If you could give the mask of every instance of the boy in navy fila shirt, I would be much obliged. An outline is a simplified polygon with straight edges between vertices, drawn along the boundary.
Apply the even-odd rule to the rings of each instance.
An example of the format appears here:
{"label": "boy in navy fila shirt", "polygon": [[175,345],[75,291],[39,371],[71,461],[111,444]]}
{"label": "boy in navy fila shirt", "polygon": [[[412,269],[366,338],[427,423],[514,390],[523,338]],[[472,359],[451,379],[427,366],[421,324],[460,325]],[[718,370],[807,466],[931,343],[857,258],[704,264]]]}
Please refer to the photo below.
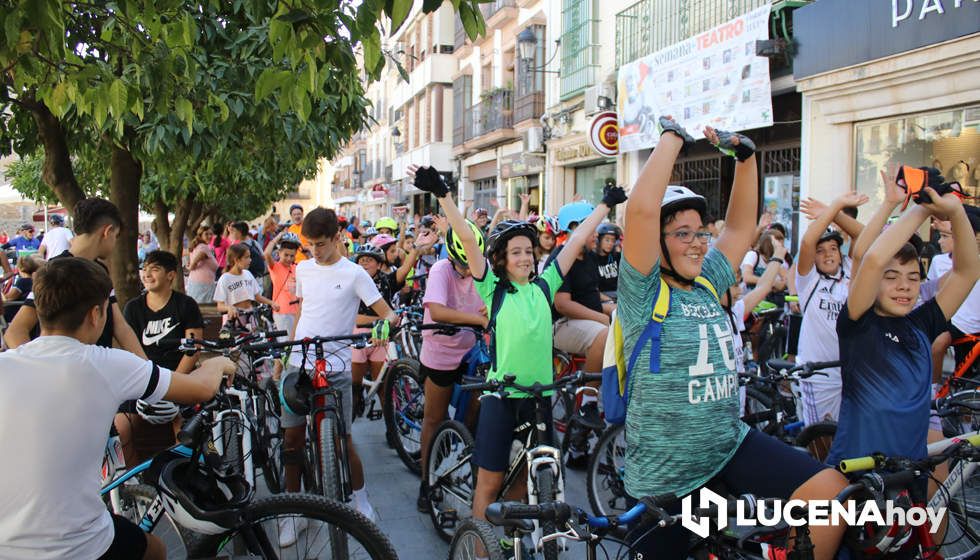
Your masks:
{"label": "boy in navy fila shirt", "polygon": [[[900,197],[890,197],[858,238],[857,249],[873,243],[855,267],[846,304],[841,311],[837,324],[842,364],[843,393],[838,428],[828,459],[833,466],[843,459],[858,457],[877,452],[916,459],[927,456],[932,377],[931,345],[966,298],[980,275],[980,260],[975,249],[972,226],[959,199],[951,193],[942,197],[927,187],[932,203],[916,205],[875,239]],[[916,308],[922,278],[917,252],[907,241],[930,215],[951,221],[954,238],[960,242],[953,256],[954,266],[936,297]],[[886,190],[895,191],[895,183],[886,179]]]}

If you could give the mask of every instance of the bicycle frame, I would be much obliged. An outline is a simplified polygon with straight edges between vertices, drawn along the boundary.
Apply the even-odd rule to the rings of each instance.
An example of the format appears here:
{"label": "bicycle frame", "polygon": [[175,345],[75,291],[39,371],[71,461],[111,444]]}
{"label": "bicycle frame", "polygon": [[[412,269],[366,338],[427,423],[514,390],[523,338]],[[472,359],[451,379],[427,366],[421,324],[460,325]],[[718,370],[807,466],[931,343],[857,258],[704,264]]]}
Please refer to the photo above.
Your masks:
{"label": "bicycle frame", "polygon": [[956,368],[954,372],[943,384],[941,388],[937,391],[936,398],[941,398],[949,395],[951,391],[951,380],[964,377],[969,371],[980,356],[980,338],[976,335],[968,335],[959,339],[952,341],[952,345],[965,344],[971,342],[975,343],[965,358]]}
{"label": "bicycle frame", "polygon": [[[148,470],[155,461],[164,461],[184,457],[193,457],[193,450],[186,446],[178,444],[170,448],[156,457],[152,458],[125,472],[103,487],[99,494],[103,496],[113,492],[117,493],[116,499],[118,500],[118,488],[130,480]],[[158,494],[148,507],[139,524],[140,529],[147,533],[151,533],[155,528],[164,514],[163,503]]]}
{"label": "bicycle frame", "polygon": [[[344,502],[348,501],[353,490],[351,480],[349,457],[349,452],[347,444],[348,434],[346,424],[343,420],[342,397],[339,390],[332,388],[326,373],[327,364],[322,345],[317,344],[315,348],[314,376],[312,380],[314,391],[311,397],[312,404],[310,412],[307,416],[307,441],[312,443],[316,452],[317,467],[321,458],[319,426],[325,415],[329,414],[333,417],[337,427],[337,434],[340,464],[339,472],[341,497]],[[323,490],[325,482],[319,478],[322,469],[318,468],[314,476]],[[328,396],[333,396],[333,404],[328,403]]]}
{"label": "bicycle frame", "polygon": [[226,435],[221,422],[228,418],[239,417],[243,430],[242,434],[231,434],[230,437],[240,438],[241,452],[243,461],[242,466],[243,474],[250,485],[255,487],[255,480],[254,465],[252,455],[252,437],[248,436],[248,428],[251,424],[247,410],[248,403],[252,404],[254,409],[254,397],[250,396],[248,392],[232,388],[227,388],[225,394],[238,398],[239,408],[222,410],[216,415],[214,425],[212,429],[212,440],[219,454],[224,456],[226,447],[225,442]]}

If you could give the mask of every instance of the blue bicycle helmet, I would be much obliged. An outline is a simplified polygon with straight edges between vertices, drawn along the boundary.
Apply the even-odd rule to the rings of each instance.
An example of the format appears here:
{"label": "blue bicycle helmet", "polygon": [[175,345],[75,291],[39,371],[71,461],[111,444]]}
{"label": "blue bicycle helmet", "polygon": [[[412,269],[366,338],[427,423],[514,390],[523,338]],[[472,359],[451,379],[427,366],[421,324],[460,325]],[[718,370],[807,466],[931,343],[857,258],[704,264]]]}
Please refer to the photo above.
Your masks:
{"label": "blue bicycle helmet", "polygon": [[560,208],[557,217],[559,226],[562,231],[570,231],[573,224],[577,225],[583,221],[594,211],[594,206],[584,201],[580,201],[567,204]]}

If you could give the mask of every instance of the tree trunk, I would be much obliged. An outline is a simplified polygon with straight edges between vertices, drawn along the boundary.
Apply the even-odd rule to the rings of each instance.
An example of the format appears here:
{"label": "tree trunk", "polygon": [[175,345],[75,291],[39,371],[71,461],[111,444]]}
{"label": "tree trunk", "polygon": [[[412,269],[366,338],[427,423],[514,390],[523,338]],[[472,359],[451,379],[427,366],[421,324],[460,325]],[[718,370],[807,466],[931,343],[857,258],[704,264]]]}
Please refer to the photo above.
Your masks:
{"label": "tree trunk", "polygon": [[61,123],[42,102],[29,103],[44,149],[44,161],[42,169],[42,179],[54,192],[63,206],[71,212],[79,200],[85,198],[85,194],[80,187],[74,174],[66,137]]}
{"label": "tree trunk", "polygon": [[123,223],[111,260],[111,274],[116,294],[120,307],[140,293],[139,266],[137,252],[137,243],[139,235],[139,201],[142,166],[125,147],[113,145],[110,166],[110,199],[119,209]]}
{"label": "tree trunk", "polygon": [[197,231],[203,222],[205,217],[205,208],[202,202],[195,200],[193,203],[188,219],[187,230],[188,236],[193,236],[197,234]]}
{"label": "tree trunk", "polygon": [[[193,192],[186,199],[179,202],[175,212],[174,221],[170,223],[169,216],[170,208],[159,196],[154,203],[155,217],[154,221],[158,230],[158,239],[162,249],[170,252],[176,256],[178,263],[183,263],[183,239],[190,220],[195,211],[196,200]],[[184,292],[185,280],[182,272],[177,274],[174,288],[179,291]]]}

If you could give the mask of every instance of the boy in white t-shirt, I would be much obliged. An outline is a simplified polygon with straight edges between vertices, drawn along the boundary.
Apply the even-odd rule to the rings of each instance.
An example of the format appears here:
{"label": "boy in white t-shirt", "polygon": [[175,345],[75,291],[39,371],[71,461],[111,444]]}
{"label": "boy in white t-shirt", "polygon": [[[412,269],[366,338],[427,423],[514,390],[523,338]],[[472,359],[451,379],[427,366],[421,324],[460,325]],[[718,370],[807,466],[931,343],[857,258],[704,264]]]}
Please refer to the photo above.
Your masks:
{"label": "boy in white t-shirt", "polygon": [[[354,333],[359,303],[367,304],[382,320],[396,323],[397,316],[383,299],[374,282],[362,267],[343,257],[340,252],[341,231],[334,211],[318,207],[305,216],[302,225],[303,236],[309,240],[313,257],[296,265],[295,295],[300,301],[293,339],[322,336],[339,336]],[[286,491],[295,492],[300,490],[300,477],[305,441],[305,416],[293,414],[284,406],[281,420],[285,433],[283,452]],[[342,391],[343,420],[349,430],[352,421],[351,352],[349,345],[334,343],[324,346],[331,386]],[[367,499],[362,463],[348,434],[348,446],[355,507],[372,520],[375,512]],[[289,359],[288,367],[281,380],[283,389],[295,385],[304,362],[302,351],[296,347]],[[295,542],[296,534],[306,527],[298,523],[284,523],[280,528],[280,544],[285,547]],[[312,347],[304,363],[307,369],[312,369],[315,358]]]}
{"label": "boy in white t-shirt", "polygon": [[58,255],[70,249],[70,241],[74,236],[73,232],[64,226],[64,217],[59,214],[51,214],[48,219],[50,226],[43,239],[38,249],[39,256],[44,259]]}
{"label": "boy in white t-shirt", "polygon": [[164,399],[186,404],[208,400],[216,393],[223,373],[234,374],[234,365],[226,358],[211,359],[187,375],[171,375],[170,371],[123,350],[93,346],[103,332],[111,283],[106,273],[94,262],[80,258],[62,258],[50,262],[35,274],[34,295],[42,336],[15,349],[0,354],[0,437],[5,449],[5,472],[0,485],[0,558],[60,559],[65,558],[166,558],[165,544],[129,521],[109,513],[99,495],[99,472],[110,425],[119,406],[126,400],[141,399],[152,403]]}
{"label": "boy in white t-shirt", "polygon": [[[847,193],[838,197],[822,212],[813,219],[801,240],[796,265],[796,287],[802,318],[796,363],[834,361],[839,360],[839,347],[837,333],[837,322],[840,310],[847,300],[850,277],[850,261],[842,254],[843,238],[839,232],[828,228],[844,208],[862,205],[868,200],[867,196],[854,193]],[[814,376],[800,382],[800,419],[809,424],[827,420],[837,420],[841,402],[841,368],[824,369],[828,376]]]}

